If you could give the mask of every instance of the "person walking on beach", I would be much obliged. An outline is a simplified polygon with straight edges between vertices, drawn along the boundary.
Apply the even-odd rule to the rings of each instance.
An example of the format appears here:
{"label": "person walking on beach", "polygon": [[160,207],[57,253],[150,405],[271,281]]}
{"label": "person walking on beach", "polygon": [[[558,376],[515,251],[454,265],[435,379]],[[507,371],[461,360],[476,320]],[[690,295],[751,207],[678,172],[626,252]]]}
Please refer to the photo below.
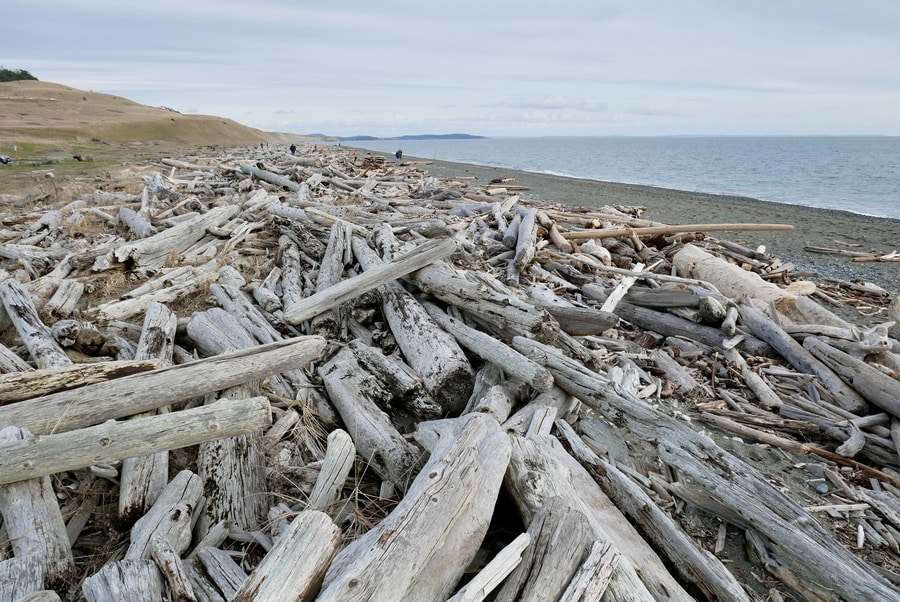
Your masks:
{"label": "person walking on beach", "polygon": [[402,149],[398,149],[395,154],[395,156],[398,162],[401,161],[403,152]]}
{"label": "person walking on beach", "polygon": [[289,148],[290,151],[292,155],[295,155],[296,153],[297,148],[295,144],[292,143]]}

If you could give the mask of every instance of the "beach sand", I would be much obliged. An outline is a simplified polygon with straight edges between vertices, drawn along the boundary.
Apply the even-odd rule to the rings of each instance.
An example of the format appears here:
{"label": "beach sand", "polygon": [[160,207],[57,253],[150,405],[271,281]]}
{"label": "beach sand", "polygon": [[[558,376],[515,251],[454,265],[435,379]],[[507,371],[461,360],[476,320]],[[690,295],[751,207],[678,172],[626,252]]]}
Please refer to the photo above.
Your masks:
{"label": "beach sand", "polygon": [[[783,204],[742,197],[675,190],[649,186],[597,181],[440,161],[423,160],[421,168],[439,178],[466,179],[478,185],[486,184],[496,178],[514,178],[513,184],[529,188],[520,193],[523,199],[590,207],[613,205],[644,208],[643,219],[672,225],[706,223],[773,223],[794,225],[795,230],[754,232],[710,232],[711,237],[738,242],[752,248],[765,245],[767,254],[795,265],[799,274],[811,274],[848,281],[867,281],[882,287],[894,296],[900,295],[900,262],[854,262],[850,256],[816,253],[803,250],[808,246],[885,255],[900,248],[900,220],[865,216],[847,212]],[[404,156],[404,161],[416,159]]]}

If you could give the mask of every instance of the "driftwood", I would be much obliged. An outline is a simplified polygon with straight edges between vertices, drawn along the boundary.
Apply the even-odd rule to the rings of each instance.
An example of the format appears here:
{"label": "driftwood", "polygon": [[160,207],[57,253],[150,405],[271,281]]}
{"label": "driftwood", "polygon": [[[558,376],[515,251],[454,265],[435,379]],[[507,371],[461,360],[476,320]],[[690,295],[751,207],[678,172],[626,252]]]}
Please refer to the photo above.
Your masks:
{"label": "driftwood", "polygon": [[[22,215],[5,214],[0,236],[0,421],[31,441],[4,441],[0,462],[3,520],[0,553],[0,598],[212,600],[261,599],[611,600],[616,599],[895,599],[900,579],[897,383],[900,349],[889,294],[875,285],[802,278],[793,266],[745,245],[694,235],[702,229],[738,231],[743,224],[667,226],[643,218],[641,208],[554,206],[520,197],[510,178],[438,180],[421,169],[425,162],[357,161],[346,148],[301,146],[299,155],[241,148],[221,158],[169,158],[149,168],[140,195],[93,193]],[[833,314],[818,302],[859,306],[885,320],[863,328]]]}

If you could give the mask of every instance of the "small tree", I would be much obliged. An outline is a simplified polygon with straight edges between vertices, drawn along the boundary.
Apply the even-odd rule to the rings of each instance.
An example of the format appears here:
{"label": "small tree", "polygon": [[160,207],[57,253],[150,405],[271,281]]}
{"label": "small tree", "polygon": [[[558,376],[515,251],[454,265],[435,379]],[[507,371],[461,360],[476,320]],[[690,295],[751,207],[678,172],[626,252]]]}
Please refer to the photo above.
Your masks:
{"label": "small tree", "polygon": [[4,82],[24,80],[37,80],[37,78],[32,75],[27,71],[23,69],[13,70],[0,66],[0,82]]}

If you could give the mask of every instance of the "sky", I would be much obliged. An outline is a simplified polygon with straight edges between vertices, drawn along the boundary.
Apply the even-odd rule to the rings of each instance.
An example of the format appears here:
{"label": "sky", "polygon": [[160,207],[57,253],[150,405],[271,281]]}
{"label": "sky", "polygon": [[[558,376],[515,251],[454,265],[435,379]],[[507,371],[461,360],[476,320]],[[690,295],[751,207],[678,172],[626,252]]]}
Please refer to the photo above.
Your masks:
{"label": "sky", "polygon": [[406,0],[334,0],[312,3],[305,0],[151,0],[3,0],[0,67],[26,70],[40,80],[128,98],[142,104],[229,118],[266,131],[343,136],[467,133],[492,137],[552,136],[745,135],[900,135],[900,3],[896,0]]}

